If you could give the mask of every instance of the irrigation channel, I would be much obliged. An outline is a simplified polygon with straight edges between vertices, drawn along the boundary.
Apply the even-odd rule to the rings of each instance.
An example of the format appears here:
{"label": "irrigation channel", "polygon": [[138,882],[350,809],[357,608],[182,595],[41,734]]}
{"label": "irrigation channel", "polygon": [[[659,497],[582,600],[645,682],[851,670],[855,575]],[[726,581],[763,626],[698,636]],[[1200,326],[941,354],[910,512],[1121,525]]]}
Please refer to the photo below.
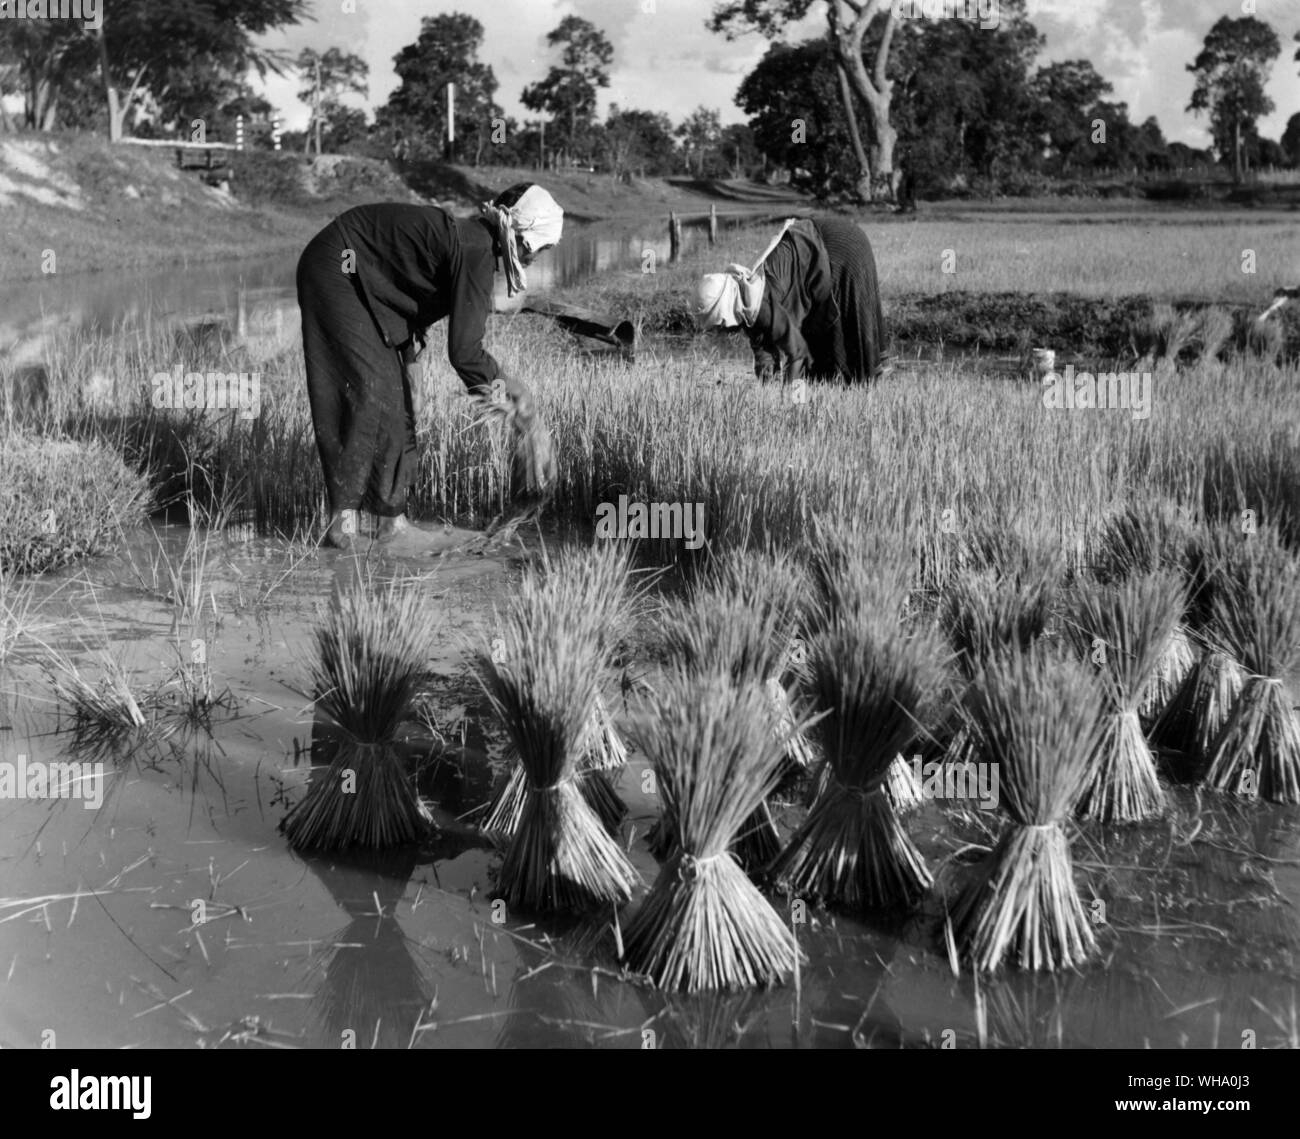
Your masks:
{"label": "irrigation channel", "polygon": [[[352,1038],[358,1047],[569,1046],[930,1046],[1239,1047],[1245,1030],[1267,1045],[1295,1035],[1293,973],[1300,940],[1300,827],[1293,809],[1174,790],[1164,824],[1109,832],[1104,847],[1085,841],[1075,847],[1085,905],[1100,893],[1108,900],[1102,956],[1081,971],[1052,976],[1013,972],[980,980],[948,964],[938,892],[907,920],[870,924],[813,908],[796,931],[808,959],[796,983],[764,992],[684,998],[627,981],[568,924],[510,916],[494,922],[491,876],[498,857],[472,824],[506,769],[502,744],[484,734],[492,719],[463,662],[467,639],[485,637],[492,604],[504,600],[517,569],[507,553],[450,556],[425,572],[428,597],[444,617],[426,723],[408,723],[405,740],[441,829],[435,843],[382,858],[299,858],[276,829],[305,782],[314,727],[302,669],[318,605],[356,560],[230,529],[211,536],[206,586],[218,623],[205,651],[217,700],[206,722],[187,722],[169,708],[168,687],[192,648],[177,634],[162,556],[179,561],[191,536],[185,527],[159,523],[131,536],[115,554],[47,575],[37,585],[45,615],[66,618],[38,635],[91,670],[106,652],[148,693],[149,742],[125,754],[73,752],[30,645],[19,650],[0,692],[0,753],[29,763],[97,759],[104,763],[104,804],[91,811],[79,800],[0,800],[0,1046],[33,1047],[52,1029],[60,1047],[339,1046]],[[237,308],[239,283],[262,298],[288,296],[291,264],[189,270],[192,295],[163,274],[152,293],[196,319]],[[928,802],[908,826],[941,882],[964,848],[992,841],[976,811],[961,829]],[[633,754],[618,787],[630,810],[622,832],[634,865],[648,883],[656,868],[645,841],[659,807],[641,792],[645,761]],[[633,237],[609,262],[625,268],[642,244]],[[96,308],[87,283],[85,310],[112,324],[124,315]],[[118,281],[101,304],[130,292]]]}

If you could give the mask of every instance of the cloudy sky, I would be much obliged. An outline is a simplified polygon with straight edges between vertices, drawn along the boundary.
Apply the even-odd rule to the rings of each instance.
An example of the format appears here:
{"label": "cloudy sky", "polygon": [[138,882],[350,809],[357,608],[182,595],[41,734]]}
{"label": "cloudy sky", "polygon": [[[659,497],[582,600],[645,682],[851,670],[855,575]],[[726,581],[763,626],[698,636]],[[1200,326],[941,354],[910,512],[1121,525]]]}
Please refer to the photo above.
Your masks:
{"label": "cloudy sky", "polygon": [[[482,58],[492,66],[500,84],[497,100],[511,116],[528,117],[518,97],[524,87],[544,76],[551,61],[544,36],[567,14],[580,14],[603,29],[616,48],[610,88],[602,92],[601,111],[610,103],[665,112],[676,122],[699,104],[719,109],[724,123],[744,120],[732,100],[743,77],[761,57],[767,44],[754,34],[731,43],[703,27],[714,0],[384,0],[311,0],[315,21],[267,39],[268,45],[290,49],[338,47],[360,53],[370,65],[370,107],[382,104],[396,84],[392,56],[417,37],[423,16],[456,11],[472,13],[486,28]],[[1193,60],[1209,28],[1221,15],[1238,16],[1250,10],[1276,28],[1284,45],[1267,89],[1278,109],[1261,123],[1262,134],[1277,139],[1290,116],[1300,110],[1300,65],[1294,61],[1294,35],[1300,28],[1300,0],[1028,0],[1030,19],[1046,38],[1043,61],[1087,57],[1114,86],[1116,98],[1127,102],[1134,122],[1155,114],[1168,138],[1201,147],[1209,143],[1203,122],[1184,112],[1193,86],[1185,65]],[[263,90],[293,128],[305,125],[307,111],[297,100],[297,79],[271,77]],[[805,27],[808,35],[817,34],[824,25],[819,4]]]}

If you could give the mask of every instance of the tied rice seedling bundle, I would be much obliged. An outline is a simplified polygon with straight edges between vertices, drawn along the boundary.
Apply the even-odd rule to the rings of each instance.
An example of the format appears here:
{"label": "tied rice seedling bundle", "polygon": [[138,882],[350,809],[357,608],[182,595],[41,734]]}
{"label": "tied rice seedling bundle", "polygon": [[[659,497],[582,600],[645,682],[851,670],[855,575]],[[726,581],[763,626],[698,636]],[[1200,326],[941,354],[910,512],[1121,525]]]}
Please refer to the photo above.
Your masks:
{"label": "tied rice seedling bundle", "polygon": [[810,632],[825,627],[834,617],[861,610],[887,611],[901,620],[908,601],[913,571],[911,552],[895,533],[838,525],[815,517],[808,570],[813,584],[814,603],[809,612]]}
{"label": "tied rice seedling bundle", "polygon": [[[1191,577],[1195,528],[1174,503],[1163,500],[1144,500],[1131,503],[1104,523],[1098,543],[1095,568],[1097,579],[1106,584],[1119,584],[1131,577],[1171,571]],[[1180,614],[1180,621],[1176,623],[1161,649],[1139,711],[1144,724],[1152,724],[1177,693],[1196,663],[1197,651]]]}
{"label": "tied rice seedling bundle", "polygon": [[499,874],[499,889],[508,904],[531,910],[580,911],[627,903],[639,878],[617,843],[610,836],[583,793],[581,764],[614,632],[606,622],[611,611],[619,611],[627,586],[628,550],[606,544],[594,550],[567,550],[545,568],[530,567],[498,623],[503,652],[477,652],[475,669],[486,696],[505,729],[524,773],[525,786],[518,824],[508,842]]}
{"label": "tied rice seedling bundle", "polygon": [[[608,832],[616,832],[627,812],[615,788],[614,774],[626,765],[627,754],[599,685],[594,706],[580,743],[579,786],[589,806],[593,808]],[[608,672],[616,647],[632,622],[639,592],[628,586],[631,549],[618,546],[616,557],[621,568],[610,567],[608,572],[618,578],[618,589],[592,595],[587,603],[596,607],[591,617],[592,623],[599,622],[598,636],[602,679]],[[482,829],[507,840],[517,832],[526,797],[528,776],[517,761],[505,784],[491,804]],[[576,563],[572,555],[561,554],[550,572],[554,574],[576,573],[579,583],[593,572],[588,562]]]}
{"label": "tied rice seedling bundle", "polygon": [[[798,639],[800,604],[798,580],[787,560],[768,562],[763,556],[743,553],[728,556],[713,577],[694,590],[686,600],[669,603],[662,625],[669,662],[684,675],[705,679],[716,674],[728,676],[736,685],[756,687],[768,701],[764,719],[785,758],[790,755],[793,741],[807,741],[780,677],[791,666],[789,646]],[[752,872],[761,872],[780,852],[780,838],[769,805],[764,800],[736,834],[735,852],[742,865]],[[662,861],[673,856],[672,788],[663,794],[664,812],[649,837],[651,852]]]}
{"label": "tied rice seedling bundle", "polygon": [[1160,571],[1126,578],[1114,586],[1082,581],[1077,588],[1068,624],[1069,635],[1077,650],[1096,665],[1106,698],[1102,740],[1079,805],[1081,817],[1107,822],[1133,822],[1158,816],[1165,809],[1166,797],[1158,779],[1154,755],[1144,736],[1139,713],[1143,696],[1158,665],[1161,651],[1186,606],[1183,582],[1173,573]]}
{"label": "tied rice seedling bundle", "polygon": [[1300,803],[1300,724],[1286,680],[1300,667],[1300,565],[1271,531],[1262,531],[1241,545],[1225,567],[1222,588],[1215,594],[1213,631],[1219,650],[1238,659],[1246,670],[1243,687],[1210,749],[1207,785],[1250,799],[1261,797],[1280,803]]}
{"label": "tied rice seedling bundle", "polygon": [[1191,590],[1186,619],[1197,651],[1193,665],[1165,705],[1150,732],[1151,743],[1175,754],[1177,761],[1171,765],[1176,774],[1194,781],[1203,777],[1209,761],[1209,752],[1242,688],[1246,676],[1239,662],[1222,647],[1222,639],[1212,634],[1215,596],[1223,589],[1225,564],[1234,556],[1234,546],[1241,540],[1224,528],[1198,526],[1188,541],[1188,571]]}
{"label": "tied rice seedling bundle", "polygon": [[1065,969],[1082,963],[1097,947],[1092,927],[1074,883],[1072,859],[1064,826],[1088,780],[1103,728],[1104,694],[1098,681],[1079,663],[1057,657],[1038,645],[992,660],[966,695],[962,711],[983,755],[1000,764],[1000,805],[1008,819],[996,846],[958,896],[953,908],[953,929],[958,945],[979,972],[993,972],[1010,960],[1031,971]]}
{"label": "tied rice seedling bundle", "polygon": [[773,875],[797,895],[824,899],[856,908],[912,904],[933,882],[919,851],[902,825],[887,792],[891,767],[909,742],[926,732],[947,678],[942,643],[933,628],[910,633],[887,611],[861,609],[839,614],[810,641],[809,707],[822,714],[812,731],[828,768],[824,783],[805,820],[773,866]]}
{"label": "tied rice seedling bundle", "polygon": [[[956,656],[959,675],[968,685],[995,657],[1026,649],[1045,633],[1053,612],[1064,568],[1060,552],[1036,551],[1032,554],[1023,544],[1016,547],[1013,563],[996,568],[959,570],[940,605],[939,621]],[[970,735],[958,714],[955,723],[948,729],[944,760],[955,765],[977,760]]]}
{"label": "tied rice seedling bundle", "polygon": [[671,798],[672,853],[624,935],[624,961],[629,968],[652,979],[660,988],[689,991],[758,987],[778,983],[796,964],[798,951],[793,938],[770,903],[748,879],[731,851],[738,833],[759,808],[778,780],[782,749],[771,731],[765,694],[757,683],[738,684],[722,670],[704,674],[673,668],[653,700],[651,713],[635,725],[635,741],[654,767],[660,785]]}
{"label": "tied rice seedling bundle", "polygon": [[396,735],[402,720],[415,717],[417,696],[425,675],[439,619],[436,608],[415,588],[395,580],[380,591],[361,583],[336,593],[313,633],[313,652],[306,665],[318,708],[339,727],[342,739],[325,772],[315,772],[307,792],[284,819],[283,830],[292,847],[301,850],[381,849],[415,841],[425,834],[432,821],[397,750]]}

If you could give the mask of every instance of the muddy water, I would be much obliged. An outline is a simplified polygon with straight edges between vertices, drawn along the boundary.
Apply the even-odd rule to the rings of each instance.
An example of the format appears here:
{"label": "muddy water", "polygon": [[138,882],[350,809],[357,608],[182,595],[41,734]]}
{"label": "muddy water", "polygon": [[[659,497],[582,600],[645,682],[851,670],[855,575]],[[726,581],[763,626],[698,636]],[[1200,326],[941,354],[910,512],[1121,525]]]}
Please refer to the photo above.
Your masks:
{"label": "muddy water", "polygon": [[[912,917],[861,922],[813,910],[798,937],[809,958],[796,986],[726,997],[669,998],[618,976],[608,927],[580,929],[514,914],[494,925],[490,899],[498,856],[472,827],[503,768],[499,735],[475,694],[464,664],[465,639],[484,635],[491,603],[504,597],[518,566],[507,556],[451,558],[435,566],[377,564],[376,573],[413,572],[444,620],[432,664],[431,725],[408,725],[406,744],[443,829],[427,847],[372,859],[303,859],[289,851],[277,828],[289,805],[302,794],[314,730],[301,670],[316,605],[357,570],[348,556],[219,538],[213,548],[210,597],[221,617],[207,644],[216,690],[231,693],[206,730],[181,731],[174,712],[150,709],[151,736],[172,735],[106,760],[107,795],[97,811],[76,800],[0,800],[0,1045],[35,1046],[52,1030],[59,1046],[357,1047],[570,1046],[913,1046],[936,1045],[1238,1047],[1249,1030],[1262,1046],[1287,1040],[1296,976],[1299,827],[1296,810],[1231,804],[1178,791],[1170,820],[1125,832],[1085,831],[1075,844],[1085,902],[1105,901],[1099,962],[1063,977],[1008,976],[981,983],[953,975],[942,948],[942,905],[936,900]],[[97,667],[92,649],[104,646],[128,668],[137,695],[166,684],[178,661],[171,603],[156,592],[151,563],[159,545],[176,558],[187,536],[177,527],[139,535],[123,553],[41,581],[45,643],[77,655],[91,677]],[[2,673],[0,744],[4,759],[55,760],[76,756],[29,643]],[[966,872],[953,856],[962,843],[988,841],[981,828],[927,806],[910,824],[944,889]],[[620,786],[631,811],[623,829],[635,864],[649,883],[656,867],[643,842],[657,809],[640,791],[641,762],[634,756]],[[206,922],[195,924],[195,900],[207,905]]]}

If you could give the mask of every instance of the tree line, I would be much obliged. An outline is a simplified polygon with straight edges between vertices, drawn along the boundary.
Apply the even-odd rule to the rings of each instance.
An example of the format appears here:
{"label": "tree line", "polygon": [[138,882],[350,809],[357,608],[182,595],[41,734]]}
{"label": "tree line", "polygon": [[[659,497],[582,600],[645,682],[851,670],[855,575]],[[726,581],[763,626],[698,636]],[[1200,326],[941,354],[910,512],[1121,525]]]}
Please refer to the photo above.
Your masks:
{"label": "tree line", "polygon": [[[905,192],[1001,191],[1102,174],[1148,174],[1220,165],[1239,180],[1259,166],[1300,166],[1300,113],[1292,115],[1279,141],[1261,136],[1257,122],[1276,108],[1264,89],[1268,72],[1283,50],[1276,30],[1256,16],[1218,19],[1188,69],[1195,79],[1188,110],[1206,122],[1211,144],[1202,150],[1167,141],[1154,116],[1136,124],[1108,81],[1085,58],[1039,64],[1045,41],[1026,15],[1025,0],[1002,0],[992,27],[959,3],[955,19],[905,19],[888,0],[725,0],[713,9],[706,27],[728,38],[756,32],[770,42],[735,96],[748,121],[723,127],[718,110],[700,106],[676,124],[660,112],[613,105],[598,115],[598,92],[609,85],[615,51],[603,30],[579,16],[566,16],[546,37],[553,60],[545,76],[522,90],[520,100],[533,117],[516,121],[497,104],[498,80],[482,56],[484,28],[462,12],[425,17],[418,36],[393,58],[399,84],[372,116],[348,101],[368,94],[368,64],[340,48],[288,55],[258,47],[258,36],[308,19],[306,0],[225,0],[219,5],[175,5],[169,0],[105,0],[101,27],[90,30],[77,21],[8,21],[0,41],[0,95],[22,94],[21,117],[0,112],[0,130],[97,130],[109,136],[233,138],[236,117],[243,117],[249,146],[268,146],[273,108],[247,83],[246,75],[297,72],[310,119],[307,130],[285,136],[285,146],[424,161],[599,170],[618,178],[685,174],[702,178],[787,178],[821,195],[892,201]],[[790,30],[819,11],[825,19],[823,34],[793,41]]]}

